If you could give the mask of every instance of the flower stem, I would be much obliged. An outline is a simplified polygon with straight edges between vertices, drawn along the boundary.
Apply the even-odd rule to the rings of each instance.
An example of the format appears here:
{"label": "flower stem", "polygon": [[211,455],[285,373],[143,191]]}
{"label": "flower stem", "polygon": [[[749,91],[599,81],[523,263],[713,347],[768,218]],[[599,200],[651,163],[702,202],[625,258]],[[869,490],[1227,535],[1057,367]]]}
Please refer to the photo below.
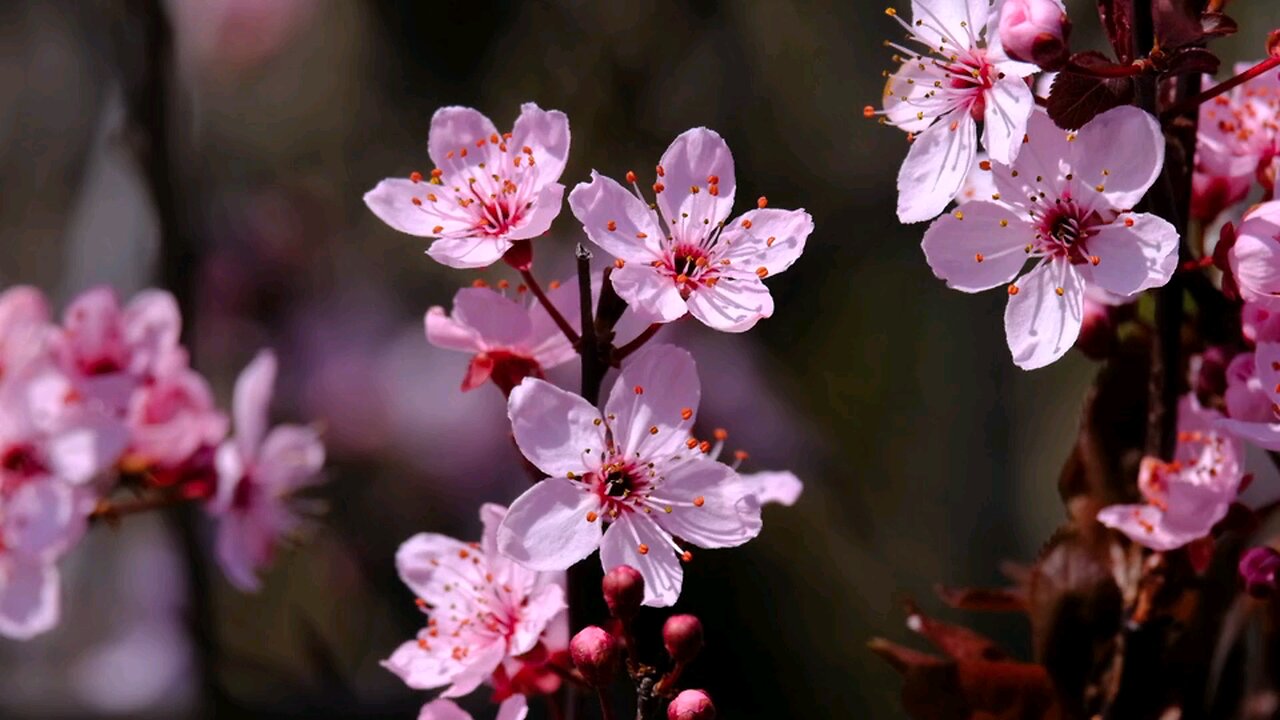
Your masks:
{"label": "flower stem", "polygon": [[1207,90],[1176,104],[1164,113],[1165,118],[1187,113],[1197,108],[1201,105],[1269,71],[1280,67],[1280,57],[1269,57],[1251,68]]}
{"label": "flower stem", "polygon": [[582,332],[579,350],[582,362],[582,397],[593,405],[598,405],[601,385],[605,370],[598,345],[592,306],[591,277],[590,262],[593,254],[579,243],[575,253],[577,263]]}
{"label": "flower stem", "polygon": [[663,327],[663,323],[653,323],[634,339],[614,351],[613,360],[616,363],[624,359],[639,349],[652,338]]}
{"label": "flower stem", "polygon": [[520,270],[522,279],[561,331],[571,343],[576,345],[580,339],[578,334],[556,306],[551,302],[529,268]]}

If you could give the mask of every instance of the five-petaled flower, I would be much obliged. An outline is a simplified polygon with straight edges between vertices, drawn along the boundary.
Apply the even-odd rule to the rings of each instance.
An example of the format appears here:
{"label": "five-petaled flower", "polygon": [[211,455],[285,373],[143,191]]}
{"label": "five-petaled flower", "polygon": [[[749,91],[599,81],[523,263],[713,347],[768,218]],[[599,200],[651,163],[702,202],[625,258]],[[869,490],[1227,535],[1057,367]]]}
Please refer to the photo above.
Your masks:
{"label": "five-petaled flower", "polygon": [[[1268,72],[1200,106],[1199,114],[1192,212],[1199,219],[1210,222],[1224,209],[1245,199],[1255,183],[1261,185],[1268,200],[1274,196],[1280,152],[1280,79],[1276,72]],[[1251,64],[1237,64],[1233,70],[1237,75],[1250,68]]]}
{"label": "five-petaled flower", "polygon": [[1025,78],[1038,70],[1035,65],[1010,59],[1002,49],[997,28],[1000,13],[991,11],[989,0],[912,0],[912,22],[903,21],[894,10],[886,11],[909,32],[909,41],[921,46],[917,49],[890,42],[899,53],[894,58],[903,64],[886,82],[883,111],[867,108],[868,116],[880,115],[885,121],[911,134],[912,144],[898,174],[898,218],[905,223],[923,222],[937,217],[959,191],[977,156],[977,121],[983,121],[982,143],[993,160],[1007,165],[1017,157],[1035,100]]}
{"label": "five-petaled flower", "polygon": [[1166,284],[1177,264],[1178,233],[1171,224],[1155,215],[1131,212],[1162,170],[1165,140],[1155,119],[1141,110],[1125,106],[1100,114],[1076,133],[1060,130],[1043,112],[1034,113],[1028,126],[1026,145],[1012,166],[990,163],[997,190],[991,200],[968,202],[936,220],[925,234],[922,245],[932,271],[956,290],[976,292],[1007,284],[1018,276],[1029,259],[1036,266],[1008,288],[1009,298],[1005,316],[1006,337],[1016,365],[1027,370],[1042,367],[1060,358],[1075,342],[1081,328],[1086,287],[1094,285],[1123,297]]}
{"label": "five-petaled flower", "polygon": [[636,568],[645,577],[645,605],[669,606],[678,599],[682,582],[682,562],[693,558],[674,538],[706,549],[737,546],[756,536],[761,529],[760,506],[732,468],[707,458],[690,433],[701,393],[695,365],[689,353],[673,346],[656,345],[637,353],[621,371],[602,413],[583,399],[537,379],[528,379],[512,392],[508,404],[516,443],[527,459],[549,476],[516,499],[498,531],[499,550],[520,563],[535,570],[564,570],[599,548],[602,566],[607,570],[624,564]]}
{"label": "five-petaled flower", "polygon": [[432,118],[427,151],[435,167],[426,177],[416,171],[407,178],[386,178],[363,197],[369,208],[392,228],[417,236],[437,238],[426,252],[435,260],[453,268],[483,268],[500,259],[518,241],[536,238],[547,231],[560,210],[565,188],[558,181],[566,163],[570,142],[569,121],[562,112],[542,110],[535,103],[525,103],[511,132],[500,135],[491,120],[472,108],[442,107]]}
{"label": "five-petaled flower", "polygon": [[773,300],[762,279],[785,271],[801,254],[814,223],[807,211],[770,209],[761,197],[757,208],[729,221],[736,189],[733,159],[726,142],[716,133],[703,127],[681,133],[666,151],[657,169],[656,202],[651,209],[637,189],[634,195],[616,181],[593,172],[591,182],[578,185],[570,194],[569,205],[590,239],[616,258],[612,281],[615,289],[634,311],[660,322],[670,322],[690,313],[709,326],[728,332],[744,332],[774,312]]}
{"label": "five-petaled flower", "polygon": [[1258,343],[1254,353],[1237,356],[1228,369],[1228,389],[1226,397],[1231,418],[1221,420],[1220,425],[1224,430],[1268,450],[1280,451],[1280,342],[1270,340]]}
{"label": "five-petaled flower", "polygon": [[1201,407],[1193,395],[1186,395],[1178,406],[1178,449],[1173,460],[1167,463],[1151,457],[1143,458],[1137,483],[1147,503],[1139,505],[1114,505],[1100,510],[1098,520],[1103,524],[1121,531],[1135,542],[1157,551],[1171,550],[1207,536],[1215,525],[1224,518],[1239,492],[1243,478],[1243,449],[1237,440],[1221,429],[1222,421],[1219,413]]}
{"label": "five-petaled flower", "polygon": [[261,584],[256,572],[272,563],[282,537],[298,529],[302,520],[294,509],[291,494],[318,481],[325,456],[324,448],[315,429],[296,425],[279,425],[267,431],[268,413],[277,371],[276,357],[269,351],[262,351],[242,372],[236,382],[233,399],[234,437],[221,444],[216,453],[217,489],[209,510],[220,519],[215,550],[218,562],[233,585],[246,592],[256,591]]}
{"label": "five-petaled flower", "polygon": [[401,645],[383,665],[415,689],[445,688],[441,697],[464,697],[495,674],[505,662],[535,650],[554,621],[566,609],[562,573],[537,572],[520,566],[498,553],[496,536],[506,508],[486,503],[480,513],[484,528],[481,543],[467,543],[437,534],[422,533],[405,542],[397,552],[396,563],[401,580],[417,595],[416,602],[429,619],[416,638]]}

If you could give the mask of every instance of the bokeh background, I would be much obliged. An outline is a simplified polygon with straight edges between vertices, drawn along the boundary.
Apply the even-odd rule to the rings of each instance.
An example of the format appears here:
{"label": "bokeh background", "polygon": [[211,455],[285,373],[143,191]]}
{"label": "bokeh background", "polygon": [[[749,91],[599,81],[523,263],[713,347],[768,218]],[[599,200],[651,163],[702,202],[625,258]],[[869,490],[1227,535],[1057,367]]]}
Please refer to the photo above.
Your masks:
{"label": "bokeh background", "polygon": [[[478,277],[515,279],[504,266],[481,274],[449,271],[424,256],[425,242],[382,226],[360,199],[380,178],[425,168],[429,116],[442,104],[472,105],[508,128],[523,100],[562,110],[572,119],[573,146],[564,182],[651,168],[675,134],[701,124],[720,131],[736,154],[740,199],[766,195],[774,207],[809,209],[818,226],[800,263],[771,282],[778,313],[747,336],[720,335],[692,323],[663,332],[698,358],[704,382],[703,425],[730,429],[730,445],[752,453],[746,469],[794,469],[808,484],[796,508],[767,508],[763,536],[743,549],[701,553],[689,571],[679,609],[703,616],[710,647],[686,677],[711,691],[724,718],[899,718],[897,676],[864,647],[874,634],[905,641],[904,599],[992,633],[1025,656],[1025,629],[1018,618],[968,617],[939,609],[933,585],[1001,585],[1000,563],[1028,559],[1063,517],[1054,486],[1093,367],[1078,354],[1030,375],[1011,365],[1001,332],[1002,293],[963,297],[933,279],[917,246],[923,227],[900,227],[894,217],[894,175],[907,148],[902,133],[862,119],[862,106],[877,102],[897,27],[871,2],[548,0],[528,3],[319,0],[173,0],[162,4],[175,38],[169,104],[181,240],[191,254],[174,267],[143,179],[124,102],[152,60],[138,50],[139,3],[12,1],[0,4],[0,285],[35,283],[61,301],[95,283],[112,283],[125,294],[168,279],[190,294],[195,365],[213,379],[225,404],[236,372],[263,345],[282,355],[280,418],[323,422],[331,458],[324,513],[301,546],[284,556],[258,596],[237,595],[213,570],[197,638],[187,562],[164,518],[131,517],[117,530],[99,527],[65,562],[65,619],[57,630],[30,643],[0,643],[0,717],[412,718],[424,699],[377,665],[420,623],[411,595],[394,577],[396,545],[418,530],[476,537],[480,502],[510,502],[527,483],[508,440],[499,390],[458,391],[466,358],[427,345],[421,315]],[[1243,36],[1220,45],[1228,62],[1260,55],[1266,31],[1280,23],[1280,9],[1268,2],[1233,3]],[[536,242],[543,280],[567,274],[579,230],[566,208],[549,237]],[[1076,48],[1099,47],[1090,3],[1072,3]],[[649,615],[651,640],[662,614]]]}

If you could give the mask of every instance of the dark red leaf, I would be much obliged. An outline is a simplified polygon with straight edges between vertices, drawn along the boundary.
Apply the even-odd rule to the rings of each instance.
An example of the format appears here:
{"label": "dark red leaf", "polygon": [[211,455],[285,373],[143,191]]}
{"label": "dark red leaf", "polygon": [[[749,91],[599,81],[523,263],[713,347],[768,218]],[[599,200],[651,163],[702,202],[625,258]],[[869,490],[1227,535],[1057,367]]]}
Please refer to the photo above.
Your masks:
{"label": "dark red leaf", "polygon": [[1211,52],[1203,48],[1197,47],[1186,47],[1177,50],[1168,55],[1159,66],[1162,71],[1171,75],[1197,73],[1212,75],[1217,73],[1220,65],[1220,59]]}
{"label": "dark red leaf", "polygon": [[1133,19],[1132,14],[1133,2],[1124,0],[1098,0],[1098,9],[1105,31],[1117,58],[1124,63],[1131,63],[1134,58],[1132,47],[1133,43]]}
{"label": "dark red leaf", "polygon": [[[1066,70],[1060,73],[1054,81],[1048,100],[1047,111],[1056,124],[1065,129],[1077,129],[1099,114],[1115,107],[1131,103],[1135,92],[1133,79],[1128,77],[1110,78],[1095,77]],[[1071,62],[1079,66],[1102,65],[1113,66],[1113,64],[1098,52],[1076,53]]]}
{"label": "dark red leaf", "polygon": [[909,628],[925,637],[939,649],[956,660],[973,660],[994,661],[1006,659],[1008,655],[988,638],[967,628],[939,621],[924,614],[913,603],[907,602],[907,623]]}

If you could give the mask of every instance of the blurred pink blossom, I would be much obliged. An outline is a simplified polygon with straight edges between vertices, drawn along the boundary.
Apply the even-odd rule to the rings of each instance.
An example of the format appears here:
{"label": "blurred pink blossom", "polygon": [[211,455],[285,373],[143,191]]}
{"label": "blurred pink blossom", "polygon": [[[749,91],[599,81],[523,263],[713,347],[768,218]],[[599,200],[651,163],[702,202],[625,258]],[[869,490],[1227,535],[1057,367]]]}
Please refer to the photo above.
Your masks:
{"label": "blurred pink blossom", "polygon": [[[1275,121],[1280,108],[1280,74],[1272,70],[1200,106],[1192,212],[1199,219],[1212,220],[1224,209],[1245,199],[1255,182],[1262,186],[1267,199],[1273,197],[1276,179],[1276,159],[1280,152],[1280,125]],[[1234,72],[1238,74],[1252,67],[1254,63],[1236,64]]]}
{"label": "blurred pink blossom", "polygon": [[[422,708],[418,720],[472,720],[472,715],[463,710],[452,701],[445,699],[439,699],[429,703]],[[502,702],[499,706],[495,720],[524,720],[528,714],[527,702],[523,695],[515,695]]]}

